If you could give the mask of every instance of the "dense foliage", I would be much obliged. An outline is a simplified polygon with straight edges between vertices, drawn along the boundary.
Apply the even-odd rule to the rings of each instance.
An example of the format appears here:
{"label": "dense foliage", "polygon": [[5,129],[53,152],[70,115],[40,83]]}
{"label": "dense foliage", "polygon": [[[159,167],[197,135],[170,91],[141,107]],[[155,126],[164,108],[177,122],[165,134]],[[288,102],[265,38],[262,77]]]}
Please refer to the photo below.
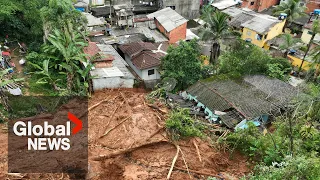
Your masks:
{"label": "dense foliage", "polygon": [[51,89],[56,91],[60,95],[76,95],[87,95],[89,86],[88,79],[89,81],[89,72],[92,65],[89,65],[83,68],[83,62],[87,61],[86,56],[83,52],[83,48],[88,44],[85,38],[85,19],[82,14],[75,10],[70,0],[49,0],[49,3],[45,6],[41,8],[41,16],[43,21],[44,43],[37,52],[30,52],[27,57],[28,63],[30,66],[27,68],[32,72],[33,76],[31,79],[38,79],[35,84],[41,84],[48,85]]}
{"label": "dense foliage", "polygon": [[30,0],[26,1],[18,0],[20,1],[14,0],[1,0],[0,5],[0,38],[1,42],[8,34],[9,41],[13,41],[15,40],[27,42],[31,43],[31,46],[38,46],[41,44],[43,31],[42,28],[42,21],[40,17],[40,9],[45,6],[48,2],[48,0]]}
{"label": "dense foliage", "polygon": [[231,46],[229,51],[224,54],[220,57],[220,64],[219,73],[226,74],[238,74],[243,75],[264,74],[269,75],[273,77],[285,80],[287,74],[291,71],[291,66],[287,59],[279,58],[273,58],[262,49],[254,45],[245,42],[241,40],[237,40],[233,46]]}
{"label": "dense foliage", "polygon": [[176,90],[181,90],[186,88],[198,81],[201,77],[201,70],[200,51],[199,47],[196,41],[192,40],[193,41],[187,42],[181,41],[177,47],[171,47],[167,50],[168,54],[162,59],[161,63],[162,75],[161,73],[162,78],[170,77],[171,78],[176,78],[177,82]]}

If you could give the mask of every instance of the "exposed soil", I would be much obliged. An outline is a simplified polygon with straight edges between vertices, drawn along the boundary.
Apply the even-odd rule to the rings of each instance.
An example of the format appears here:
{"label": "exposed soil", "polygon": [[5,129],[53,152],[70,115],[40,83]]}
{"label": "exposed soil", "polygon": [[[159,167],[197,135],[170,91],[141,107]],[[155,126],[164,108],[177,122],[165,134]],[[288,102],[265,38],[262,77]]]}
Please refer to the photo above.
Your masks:
{"label": "exposed soil", "polygon": [[[102,179],[124,179],[128,180],[137,179],[166,179],[168,173],[174,157],[177,151],[176,146],[169,139],[164,128],[164,123],[168,110],[165,106],[158,102],[155,103],[156,108],[149,106],[145,99],[146,94],[143,90],[137,89],[123,89],[119,90],[109,90],[95,93],[89,101],[89,107],[92,107],[101,101],[106,100],[89,112],[89,172],[86,178],[95,180]],[[247,166],[246,158],[235,152],[230,159],[230,154],[217,150],[214,144],[207,139],[194,138],[177,142],[182,151],[179,155],[171,175],[171,179],[206,179],[210,175],[227,179],[237,179],[248,173],[250,170]],[[7,136],[6,131],[1,128],[0,133],[0,179],[8,178],[13,179],[17,177],[7,174]],[[70,179],[71,177],[67,174],[21,174],[22,179]],[[106,158],[101,161],[103,155],[107,155],[118,153],[110,158]],[[70,103],[64,107],[73,108],[72,102]],[[198,155],[195,144],[199,147],[200,159]],[[190,175],[188,174],[185,164],[187,164],[190,171]],[[186,162],[184,164],[183,157]]]}

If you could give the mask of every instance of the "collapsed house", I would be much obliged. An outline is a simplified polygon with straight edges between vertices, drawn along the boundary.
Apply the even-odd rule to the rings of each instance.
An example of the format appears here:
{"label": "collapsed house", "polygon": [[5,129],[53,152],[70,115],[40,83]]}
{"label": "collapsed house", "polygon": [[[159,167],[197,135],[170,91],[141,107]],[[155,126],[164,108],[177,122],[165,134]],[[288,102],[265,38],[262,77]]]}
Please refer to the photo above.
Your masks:
{"label": "collapsed house", "polygon": [[256,120],[261,120],[257,125],[262,124],[266,124],[271,117],[274,117],[279,115],[286,111],[289,103],[298,93],[297,89],[289,84],[277,79],[273,79],[260,75],[256,75],[254,76],[248,76],[241,80],[216,80],[209,82],[198,82],[189,88],[183,93],[180,94],[185,99],[195,102],[197,107],[200,107],[202,111],[206,114],[206,118],[212,123],[219,123],[219,120],[229,128],[234,129],[237,125],[243,121]]}
{"label": "collapsed house", "polygon": [[[84,52],[88,55],[87,58],[93,66],[89,74],[93,77],[92,80],[92,86],[94,91],[103,89],[108,88],[133,88],[134,80],[135,79],[131,72],[127,69],[128,65],[123,59],[111,45],[97,44],[94,42],[89,42],[88,47],[84,48]],[[87,66],[87,64],[84,65]]]}

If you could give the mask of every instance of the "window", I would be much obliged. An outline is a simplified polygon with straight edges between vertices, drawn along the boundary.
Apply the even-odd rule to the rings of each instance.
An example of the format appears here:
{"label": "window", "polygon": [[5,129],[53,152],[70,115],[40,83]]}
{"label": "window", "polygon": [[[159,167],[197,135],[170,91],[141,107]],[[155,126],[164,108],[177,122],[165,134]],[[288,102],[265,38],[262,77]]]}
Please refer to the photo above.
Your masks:
{"label": "window", "polygon": [[148,76],[155,74],[155,70],[153,69],[149,70],[148,71]]}
{"label": "window", "polygon": [[254,5],[254,4],[253,0],[251,3],[250,1],[250,5]]}
{"label": "window", "polygon": [[247,31],[247,36],[251,36],[251,31]]}
{"label": "window", "polygon": [[264,35],[258,34],[256,34],[256,40],[262,40],[263,36]]}
{"label": "window", "polygon": [[313,32],[312,31],[308,31],[308,33],[309,35],[313,35]]}

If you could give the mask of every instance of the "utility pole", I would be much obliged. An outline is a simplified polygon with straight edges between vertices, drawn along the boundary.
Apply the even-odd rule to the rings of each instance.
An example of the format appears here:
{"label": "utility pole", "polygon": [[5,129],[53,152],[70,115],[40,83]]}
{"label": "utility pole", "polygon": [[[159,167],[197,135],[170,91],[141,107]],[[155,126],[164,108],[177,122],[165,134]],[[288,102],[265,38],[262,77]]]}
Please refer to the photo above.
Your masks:
{"label": "utility pole", "polygon": [[[318,32],[311,32],[313,33],[309,43],[307,47],[307,49],[302,60],[302,62],[299,68],[299,72],[300,72],[302,68],[305,61],[305,59],[307,55],[310,50],[311,46],[313,43],[313,41]],[[315,21],[313,22],[318,21],[319,15],[317,15]],[[320,27],[316,27],[319,28],[320,28]]]}
{"label": "utility pole", "polygon": [[109,15],[110,19],[111,25],[110,23],[111,27],[113,23],[112,20],[112,0],[109,0],[110,16]]}

